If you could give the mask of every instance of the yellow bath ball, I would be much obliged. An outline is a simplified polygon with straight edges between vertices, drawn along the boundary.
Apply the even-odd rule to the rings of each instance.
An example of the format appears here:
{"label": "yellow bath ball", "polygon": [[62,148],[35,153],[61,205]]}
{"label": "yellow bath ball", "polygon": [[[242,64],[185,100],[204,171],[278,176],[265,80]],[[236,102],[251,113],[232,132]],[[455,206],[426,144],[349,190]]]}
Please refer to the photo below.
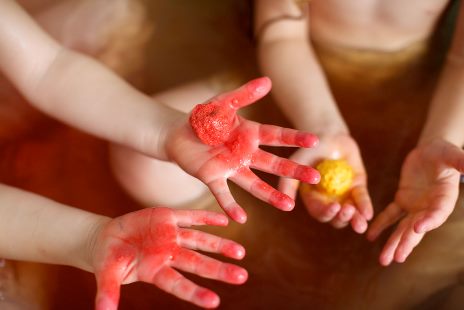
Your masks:
{"label": "yellow bath ball", "polygon": [[351,185],[353,180],[353,171],[351,167],[347,161],[341,159],[335,160],[330,159],[326,159],[319,163],[315,168],[321,173],[321,178],[320,182],[316,185],[318,189],[328,195],[337,197],[341,196],[347,192]]}

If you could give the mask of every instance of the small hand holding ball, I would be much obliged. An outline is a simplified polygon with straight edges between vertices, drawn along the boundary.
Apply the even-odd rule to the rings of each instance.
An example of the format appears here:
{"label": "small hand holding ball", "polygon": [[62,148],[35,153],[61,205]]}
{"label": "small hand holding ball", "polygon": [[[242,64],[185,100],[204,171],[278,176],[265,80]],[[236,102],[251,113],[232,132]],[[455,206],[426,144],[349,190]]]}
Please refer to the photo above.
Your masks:
{"label": "small hand holding ball", "polygon": [[[363,233],[367,228],[367,219],[357,209],[357,199],[360,195],[360,188],[357,187],[355,182],[356,174],[352,166],[345,159],[324,159],[316,167],[321,176],[320,182],[314,186],[302,183],[299,190],[305,205],[314,204],[312,209],[320,209],[322,214],[337,214],[333,216],[327,216],[326,221],[322,216],[316,217],[323,222],[330,222],[335,228],[343,228],[351,222],[351,225],[356,232]],[[319,208],[314,206],[319,204]]]}

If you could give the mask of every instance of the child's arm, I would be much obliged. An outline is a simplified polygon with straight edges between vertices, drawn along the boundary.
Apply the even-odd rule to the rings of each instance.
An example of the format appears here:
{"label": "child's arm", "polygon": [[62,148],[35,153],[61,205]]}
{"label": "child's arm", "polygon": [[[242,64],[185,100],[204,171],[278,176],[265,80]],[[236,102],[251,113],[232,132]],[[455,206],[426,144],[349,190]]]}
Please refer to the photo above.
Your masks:
{"label": "child's arm", "polygon": [[73,266],[88,271],[93,271],[90,262],[91,245],[88,241],[93,240],[99,225],[110,220],[109,218],[90,213],[79,209],[71,208],[45,198],[24,191],[0,184],[0,256],[11,259]]}
{"label": "child's arm", "polygon": [[202,307],[216,307],[219,303],[219,298],[215,293],[188,280],[172,268],[196,274],[202,277],[214,279],[233,284],[243,284],[247,279],[247,272],[243,268],[217,260],[196,252],[196,250],[220,254],[235,259],[242,259],[245,254],[244,248],[235,242],[188,228],[195,225],[208,225],[225,226],[228,222],[224,215],[207,211],[173,210],[165,208],[151,208],[127,214],[114,219],[94,214],[60,204],[36,195],[0,184],[0,257],[10,259],[67,265],[95,273],[97,281],[97,310],[117,309],[120,285],[140,281],[153,284],[165,291]]}
{"label": "child's arm", "polygon": [[452,45],[450,50],[437,88],[430,107],[426,123],[421,134],[419,144],[426,143],[436,138],[445,140],[461,148],[464,146],[464,44],[464,6],[461,5]]}
{"label": "child's arm", "polygon": [[160,159],[167,159],[164,149],[164,136],[169,126],[184,115],[160,104],[154,103],[152,99],[136,90],[95,60],[62,47],[37,25],[34,20],[13,0],[0,1],[0,68],[28,100],[36,107],[46,113],[68,124],[108,140],[125,145]]}
{"label": "child's arm", "polygon": [[[29,16],[13,1],[0,1],[0,67],[27,98],[39,109],[69,124],[101,137],[130,147],[158,159],[173,161],[186,171],[208,185],[224,210],[236,220],[242,222],[246,221],[246,215],[233,199],[226,182],[229,178],[257,197],[285,210],[293,209],[293,199],[276,191],[257,177],[248,167],[255,168],[290,178],[294,178],[311,183],[317,183],[320,175],[311,168],[284,161],[285,167],[281,167],[282,159],[258,149],[260,144],[311,147],[318,141],[312,134],[251,122],[237,116],[236,110],[265,96],[271,88],[271,82],[265,78],[250,82],[238,89],[211,99],[208,106],[198,105],[196,123],[204,132],[214,136],[225,129],[231,134],[214,145],[202,142],[197,129],[196,136],[188,122],[187,115],[164,106],[138,92],[107,69],[91,59],[61,47],[39,28]],[[219,113],[213,109],[208,112],[213,107],[219,108]]]}
{"label": "child's arm", "polygon": [[380,258],[381,265],[389,265],[392,261],[403,262],[420,242],[426,233],[442,225],[453,211],[457,201],[459,193],[460,174],[464,174],[464,152],[462,148],[464,144],[464,82],[464,6],[461,5],[458,22],[451,49],[429,111],[427,119],[417,146],[411,151],[403,164],[399,187],[394,200],[373,222],[368,233],[368,237],[373,240],[387,228],[399,222],[396,228],[383,248]]}
{"label": "child's arm", "polygon": [[245,249],[237,243],[204,232],[191,229],[190,226],[205,225],[226,226],[228,222],[224,215],[208,211],[194,210],[174,210],[166,208],[149,208],[124,215],[113,220],[105,225],[96,238],[94,253],[94,270],[96,277],[98,291],[96,301],[96,310],[117,310],[121,284],[125,284],[140,281],[152,284],[167,292],[204,308],[213,308],[218,306],[219,298],[215,293],[208,289],[201,287],[184,277],[179,271],[192,273],[205,278],[217,280],[232,284],[243,284],[247,279],[248,275],[246,270],[233,264],[225,263],[197,252],[198,251],[220,254],[233,259],[242,259],[245,254]]}
{"label": "child's arm", "polygon": [[[273,80],[273,93],[277,103],[297,129],[310,131],[316,133],[320,139],[320,146],[315,150],[308,151],[303,149],[297,150],[291,159],[303,164],[313,165],[322,159],[327,158],[341,157],[348,160],[355,173],[356,177],[350,192],[349,200],[342,201],[334,201],[321,198],[314,190],[309,192],[309,198],[306,207],[312,216],[322,222],[330,222],[335,228],[341,228],[350,223],[355,231],[362,233],[367,229],[367,221],[372,217],[373,211],[367,188],[367,177],[356,141],[349,135],[349,131],[332,95],[322,69],[316,57],[310,42],[310,35],[308,31],[310,15],[301,11],[294,0],[256,0],[255,30],[258,42],[259,61],[263,72]],[[278,188],[294,199],[297,193],[299,182],[295,180],[282,178]]]}
{"label": "child's arm", "polygon": [[[277,102],[287,116],[298,129],[311,131],[317,134],[326,133],[349,133],[332,95],[322,69],[311,46],[309,31],[309,15],[301,11],[294,0],[256,0],[255,32],[257,36],[259,60],[262,71],[272,79],[274,84],[272,92]],[[290,16],[300,17],[296,19],[284,18]]]}

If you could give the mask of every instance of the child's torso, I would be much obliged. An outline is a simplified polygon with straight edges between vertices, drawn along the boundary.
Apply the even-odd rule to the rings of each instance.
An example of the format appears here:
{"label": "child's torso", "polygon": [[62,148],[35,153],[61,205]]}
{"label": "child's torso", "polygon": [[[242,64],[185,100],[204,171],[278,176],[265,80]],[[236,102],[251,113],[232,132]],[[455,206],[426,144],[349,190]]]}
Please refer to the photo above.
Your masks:
{"label": "child's torso", "polygon": [[415,42],[427,39],[433,31],[435,26],[451,0],[351,0],[311,0],[309,8],[311,37],[316,41],[323,43],[362,49],[392,51],[401,49]]}

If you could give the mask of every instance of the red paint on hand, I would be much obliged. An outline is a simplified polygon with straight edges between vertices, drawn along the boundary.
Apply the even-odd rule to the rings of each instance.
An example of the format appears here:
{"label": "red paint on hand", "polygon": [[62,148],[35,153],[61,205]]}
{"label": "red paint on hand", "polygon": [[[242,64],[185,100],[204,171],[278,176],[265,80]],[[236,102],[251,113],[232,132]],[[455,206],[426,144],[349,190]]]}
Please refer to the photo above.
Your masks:
{"label": "red paint on hand", "polygon": [[[278,126],[260,124],[243,118],[237,115],[237,110],[251,104],[265,96],[271,90],[271,81],[267,78],[258,78],[231,92],[217,96],[205,104],[201,104],[195,107],[190,116],[190,126],[196,136],[202,143],[197,143],[196,139],[191,139],[191,132],[185,133],[186,139],[174,141],[172,148],[178,152],[171,157],[185,170],[207,184],[221,206],[230,217],[236,221],[242,223],[246,221],[246,213],[235,201],[231,194],[227,184],[228,178],[258,198],[271,204],[279,209],[288,211],[292,209],[294,205],[293,199],[270,186],[257,177],[250,169],[256,169],[281,176],[298,179],[313,184],[319,182],[320,176],[316,170],[276,156],[259,149],[260,145],[280,146],[312,147],[318,144],[318,138],[312,134],[296,130],[283,128]],[[205,153],[205,145],[210,146]]]}
{"label": "red paint on hand", "polygon": [[227,223],[227,219],[223,215],[205,211],[173,210],[165,208],[151,208],[128,214],[109,222],[101,232],[97,241],[95,263],[95,272],[97,279],[98,292],[96,302],[96,310],[111,309],[116,309],[119,298],[120,285],[137,281],[152,283],[165,291],[202,307],[212,308],[219,304],[219,298],[213,291],[200,287],[184,277],[174,268],[201,276],[234,284],[241,284],[246,281],[248,275],[245,269],[231,264],[227,264],[194,251],[199,250],[215,253],[222,253],[227,256],[238,259],[243,258],[245,251],[242,246],[232,241],[199,231],[186,228],[192,225],[205,225],[209,223],[220,225]]}
{"label": "red paint on hand", "polygon": [[224,143],[229,137],[235,117],[225,106],[213,102],[211,103],[197,105],[192,112],[190,118],[190,123],[198,138],[205,144],[215,146]]}

